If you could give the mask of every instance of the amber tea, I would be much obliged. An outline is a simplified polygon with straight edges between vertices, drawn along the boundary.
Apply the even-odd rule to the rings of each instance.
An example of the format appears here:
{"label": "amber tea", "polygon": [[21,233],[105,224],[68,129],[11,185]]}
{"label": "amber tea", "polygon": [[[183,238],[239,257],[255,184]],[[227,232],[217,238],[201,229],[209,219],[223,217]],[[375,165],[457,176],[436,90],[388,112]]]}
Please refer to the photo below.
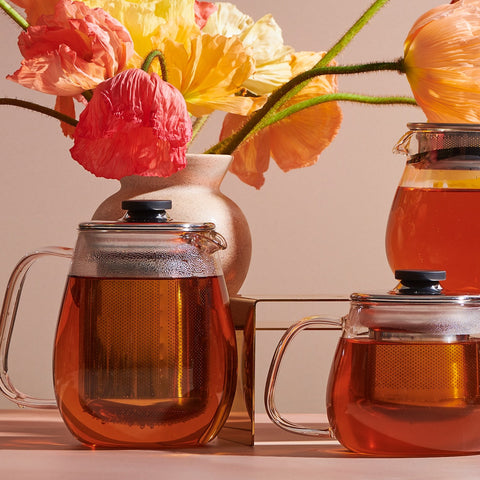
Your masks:
{"label": "amber tea", "polygon": [[327,410],[330,422],[337,438],[345,446],[353,451],[376,455],[434,455],[475,452],[480,451],[480,436],[479,353],[480,339],[469,339],[450,343],[432,342],[401,342],[343,338],[339,342],[327,394]]}
{"label": "amber tea", "polygon": [[445,281],[441,283],[445,292],[480,294],[480,254],[477,245],[480,234],[480,222],[476,221],[480,207],[480,190],[475,189],[433,188],[419,188],[399,187],[394,198],[387,227],[386,240],[386,250],[389,263],[393,271],[405,269],[444,270],[448,273]]}
{"label": "amber tea", "polygon": [[86,444],[141,446],[157,442],[162,445],[186,446],[206,442],[215,435],[227,417],[234,393],[236,372],[235,338],[222,277],[150,279],[69,277],[58,327],[54,358],[55,389],[62,416],[73,433]]}

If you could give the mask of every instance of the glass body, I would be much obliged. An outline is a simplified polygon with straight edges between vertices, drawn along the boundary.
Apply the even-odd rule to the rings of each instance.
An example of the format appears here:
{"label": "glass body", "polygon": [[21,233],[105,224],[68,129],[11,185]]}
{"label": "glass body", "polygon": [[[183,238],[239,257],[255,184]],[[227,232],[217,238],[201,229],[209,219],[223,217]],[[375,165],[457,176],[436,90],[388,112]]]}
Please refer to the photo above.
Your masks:
{"label": "glass body", "polygon": [[[321,317],[308,317],[290,327],[277,346],[267,378],[265,397],[266,411],[273,422],[287,431],[320,437],[334,437],[346,448],[356,453],[374,456],[404,457],[471,454],[480,452],[480,296],[408,295],[367,295],[353,294],[349,314],[337,322]],[[274,392],[280,364],[289,343],[300,331],[322,328],[331,329],[336,325],[342,330],[330,371],[326,397],[328,424],[313,428],[295,424],[282,416],[276,407]]]}
{"label": "glass body", "polygon": [[[188,447],[203,444],[215,437],[227,419],[235,395],[237,364],[235,333],[230,312],[228,295],[217,252],[224,244],[223,238],[214,232],[212,224],[112,224],[81,224],[74,253],[56,248],[27,255],[15,268],[8,286],[1,318],[0,359],[0,387],[5,395],[19,405],[41,408],[58,407],[67,427],[83,444],[93,447],[149,448]],[[16,390],[8,373],[8,352],[18,303],[26,273],[33,262],[41,255],[65,256],[72,259],[56,333],[53,356],[55,401],[35,398]]]}
{"label": "glass body", "polygon": [[480,234],[480,224],[477,220],[480,204],[480,125],[469,125],[415,124],[410,126],[411,130],[397,145],[397,151],[407,155],[407,163],[392,204],[386,231],[386,255],[392,271],[402,269],[447,270],[447,279],[442,284],[447,293],[480,293],[480,252],[477,245]]}
{"label": "glass body", "polygon": [[450,342],[434,341],[395,342],[361,338],[342,338],[338,345],[330,378],[327,396],[327,412],[330,424],[337,439],[350,450],[371,455],[404,456],[441,455],[480,452],[480,398],[478,394],[480,370],[480,338]]}
{"label": "glass body", "polygon": [[54,349],[54,380],[58,406],[67,425],[74,435],[89,446],[168,447],[192,446],[205,443],[215,436],[227,418],[235,391],[236,359],[235,339],[222,277],[184,278],[98,278],[70,276],[60,316]]}
{"label": "glass body", "polygon": [[384,456],[421,456],[475,453],[480,451],[480,329],[477,324],[480,317],[480,299],[466,300],[461,297],[457,303],[443,304],[440,299],[432,299],[432,305],[412,298],[419,304],[383,303],[363,299],[359,302],[353,302],[342,336],[339,341],[333,362],[327,390],[327,414],[334,435],[344,446],[355,452]]}

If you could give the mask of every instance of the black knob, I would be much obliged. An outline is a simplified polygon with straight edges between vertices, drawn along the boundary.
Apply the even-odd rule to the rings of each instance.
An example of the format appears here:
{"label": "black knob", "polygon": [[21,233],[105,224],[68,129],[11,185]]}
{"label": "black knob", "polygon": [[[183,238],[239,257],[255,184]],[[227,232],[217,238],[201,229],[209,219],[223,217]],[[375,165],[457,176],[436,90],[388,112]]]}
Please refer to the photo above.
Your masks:
{"label": "black knob", "polygon": [[441,294],[442,288],[439,282],[446,279],[446,272],[438,270],[395,270],[395,279],[400,280],[400,284],[397,288],[397,291],[402,294],[415,295],[430,295]]}
{"label": "black knob", "polygon": [[122,202],[122,210],[128,210],[123,220],[126,222],[137,223],[163,223],[169,220],[166,210],[171,209],[173,203],[169,200],[129,200]]}

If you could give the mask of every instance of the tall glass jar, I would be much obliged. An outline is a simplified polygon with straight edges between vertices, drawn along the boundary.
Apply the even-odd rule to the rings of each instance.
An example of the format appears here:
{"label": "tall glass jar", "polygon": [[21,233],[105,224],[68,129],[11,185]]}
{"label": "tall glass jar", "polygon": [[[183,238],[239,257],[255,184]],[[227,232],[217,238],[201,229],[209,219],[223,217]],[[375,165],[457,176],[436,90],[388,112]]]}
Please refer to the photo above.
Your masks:
{"label": "tall glass jar", "polygon": [[480,293],[480,124],[454,124],[410,123],[408,131],[394,148],[396,152],[406,154],[407,163],[393,201],[386,231],[386,253],[392,271],[405,269],[446,270],[447,278],[443,283],[445,292]]}

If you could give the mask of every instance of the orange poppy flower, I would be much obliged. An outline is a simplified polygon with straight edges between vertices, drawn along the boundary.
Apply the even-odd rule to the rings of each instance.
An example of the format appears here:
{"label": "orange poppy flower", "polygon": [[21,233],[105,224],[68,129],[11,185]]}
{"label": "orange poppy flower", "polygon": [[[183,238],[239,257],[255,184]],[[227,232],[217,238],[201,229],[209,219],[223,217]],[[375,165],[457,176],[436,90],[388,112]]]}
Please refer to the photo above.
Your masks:
{"label": "orange poppy flower", "polygon": [[422,15],[415,23],[407,36],[404,47],[404,61],[407,77],[416,100],[423,110],[429,122],[480,123],[480,69],[478,62],[480,55],[480,2],[476,0],[461,0],[454,3],[439,6]]}
{"label": "orange poppy flower", "polygon": [[[256,135],[242,144],[233,154],[233,160],[230,170],[246,183],[259,189],[265,181],[264,174],[267,170],[271,156],[283,171],[287,171],[312,165],[317,161],[319,155],[331,142],[339,130],[342,118],[342,114],[340,108],[336,102],[328,102],[305,109],[263,129]],[[321,95],[337,92],[336,76],[326,75],[314,78],[305,88],[284,105],[284,108],[296,103]],[[294,75],[306,70],[316,64],[322,54],[302,52],[293,55],[292,62],[292,71]],[[244,124],[248,117],[229,114],[225,118],[220,137],[222,139],[226,138]]]}

